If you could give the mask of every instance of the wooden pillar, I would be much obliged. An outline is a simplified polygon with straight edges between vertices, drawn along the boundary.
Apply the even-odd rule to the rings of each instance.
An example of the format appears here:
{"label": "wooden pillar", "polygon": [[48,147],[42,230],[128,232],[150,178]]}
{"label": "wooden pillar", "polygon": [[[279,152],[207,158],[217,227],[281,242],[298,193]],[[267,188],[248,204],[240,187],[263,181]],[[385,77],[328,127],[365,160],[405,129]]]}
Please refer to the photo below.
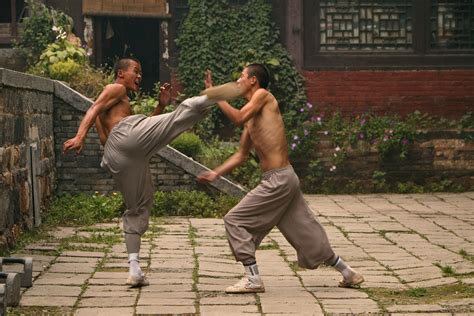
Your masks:
{"label": "wooden pillar", "polygon": [[297,69],[301,70],[303,66],[303,5],[302,0],[287,0],[286,21],[286,45],[293,59],[294,64]]}
{"label": "wooden pillar", "polygon": [[276,1],[272,1],[273,9],[273,17],[280,30],[280,40],[287,50],[292,58],[294,64],[297,69],[301,70],[303,66],[303,0],[278,0]]}
{"label": "wooden pillar", "polygon": [[11,6],[11,21],[10,28],[11,36],[14,37],[17,35],[17,31],[16,10],[16,0],[10,0]]}
{"label": "wooden pillar", "polygon": [[95,65],[97,66],[101,65],[104,61],[103,60],[103,42],[102,44],[103,38],[102,34],[103,32],[103,19],[95,16],[92,18],[94,38],[93,41],[94,41],[93,48],[93,60]]}

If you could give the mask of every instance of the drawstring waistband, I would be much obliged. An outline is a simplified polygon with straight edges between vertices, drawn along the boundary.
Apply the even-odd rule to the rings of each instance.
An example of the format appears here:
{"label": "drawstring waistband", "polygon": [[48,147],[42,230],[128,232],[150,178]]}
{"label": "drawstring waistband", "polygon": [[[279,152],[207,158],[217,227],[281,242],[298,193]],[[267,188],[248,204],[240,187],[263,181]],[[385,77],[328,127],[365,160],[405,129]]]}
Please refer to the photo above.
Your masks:
{"label": "drawstring waistband", "polygon": [[280,168],[272,169],[267,171],[262,174],[262,179],[267,179],[273,175],[274,174],[283,171],[289,170],[293,171],[293,169],[292,165],[290,165]]}

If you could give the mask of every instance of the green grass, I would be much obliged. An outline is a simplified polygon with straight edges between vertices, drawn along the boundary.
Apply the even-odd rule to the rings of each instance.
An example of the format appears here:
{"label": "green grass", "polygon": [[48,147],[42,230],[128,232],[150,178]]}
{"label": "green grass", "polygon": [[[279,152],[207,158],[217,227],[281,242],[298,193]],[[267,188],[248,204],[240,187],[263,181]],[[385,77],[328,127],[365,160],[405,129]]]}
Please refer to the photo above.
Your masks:
{"label": "green grass", "polygon": [[406,291],[407,296],[415,298],[418,298],[426,296],[428,292],[426,288],[414,288]]}
{"label": "green grass", "polygon": [[104,244],[110,246],[121,242],[121,236],[119,235],[106,235],[99,233],[95,234],[93,234],[89,237],[77,236],[73,236],[61,239],[61,243],[63,244],[76,243],[82,243],[91,244],[91,247],[94,247],[94,244]]}
{"label": "green grass", "polygon": [[36,315],[73,315],[72,308],[51,307],[29,306],[23,306],[14,308],[8,307],[6,315],[13,316]]}
{"label": "green grass", "polygon": [[[8,256],[12,253],[16,252],[28,245],[39,241],[46,242],[51,242],[55,240],[50,236],[48,232],[51,229],[46,226],[42,226],[32,230],[21,232],[14,245],[8,249],[0,249],[0,256]],[[45,253],[44,251],[40,253]]]}
{"label": "green grass", "polygon": [[260,245],[258,248],[258,250],[275,250],[280,249],[278,244],[274,241],[272,239],[271,243],[268,243],[264,245]]}
{"label": "green grass", "polygon": [[438,263],[435,263],[436,266],[440,268],[442,272],[444,277],[452,276],[456,275],[455,269],[452,267],[448,265],[446,265],[444,266]]}
{"label": "green grass", "polygon": [[474,255],[469,254],[466,250],[462,249],[459,252],[459,254],[463,256],[463,258],[470,261],[474,263]]}
{"label": "green grass", "polygon": [[472,298],[474,295],[474,287],[460,283],[458,284],[424,288],[415,288],[404,290],[394,290],[382,288],[362,288],[362,290],[368,294],[370,298],[376,300],[381,306],[386,307],[395,304],[405,305],[416,304],[434,304],[446,301],[457,300],[465,298]]}

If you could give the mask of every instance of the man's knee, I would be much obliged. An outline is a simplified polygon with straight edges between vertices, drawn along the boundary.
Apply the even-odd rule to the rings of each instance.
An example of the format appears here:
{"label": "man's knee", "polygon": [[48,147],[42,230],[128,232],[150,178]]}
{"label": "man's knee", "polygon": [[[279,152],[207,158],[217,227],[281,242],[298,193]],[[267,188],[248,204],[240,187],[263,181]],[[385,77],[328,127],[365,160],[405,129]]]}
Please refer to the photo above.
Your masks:
{"label": "man's knee", "polygon": [[233,216],[232,212],[228,212],[223,218],[225,226],[235,226],[236,220],[235,221],[235,216]]}

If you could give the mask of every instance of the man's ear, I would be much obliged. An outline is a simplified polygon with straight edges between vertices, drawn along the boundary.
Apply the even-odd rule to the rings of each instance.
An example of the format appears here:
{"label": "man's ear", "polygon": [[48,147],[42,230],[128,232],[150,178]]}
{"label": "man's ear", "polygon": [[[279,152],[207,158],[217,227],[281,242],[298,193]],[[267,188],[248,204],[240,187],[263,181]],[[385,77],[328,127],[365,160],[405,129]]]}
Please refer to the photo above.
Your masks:
{"label": "man's ear", "polygon": [[117,78],[123,78],[123,73],[124,73],[123,69],[119,69],[117,72]]}
{"label": "man's ear", "polygon": [[250,82],[252,86],[256,84],[257,82],[257,78],[254,76],[250,78]]}

